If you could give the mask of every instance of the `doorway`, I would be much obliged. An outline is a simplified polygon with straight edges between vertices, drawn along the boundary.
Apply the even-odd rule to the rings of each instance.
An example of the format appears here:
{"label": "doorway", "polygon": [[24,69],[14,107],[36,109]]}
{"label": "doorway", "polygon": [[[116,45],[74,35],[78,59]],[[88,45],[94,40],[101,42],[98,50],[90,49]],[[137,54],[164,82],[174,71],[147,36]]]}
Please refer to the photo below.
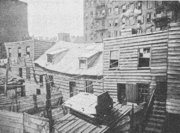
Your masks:
{"label": "doorway", "polygon": [[76,91],[76,83],[71,81],[72,82],[69,82],[70,95],[70,97],[74,96]]}

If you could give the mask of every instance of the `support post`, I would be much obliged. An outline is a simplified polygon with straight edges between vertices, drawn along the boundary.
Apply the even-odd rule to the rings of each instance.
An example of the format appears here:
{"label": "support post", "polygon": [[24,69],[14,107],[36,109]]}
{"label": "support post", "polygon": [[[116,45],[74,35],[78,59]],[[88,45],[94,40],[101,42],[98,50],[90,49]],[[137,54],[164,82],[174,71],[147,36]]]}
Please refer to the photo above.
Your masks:
{"label": "support post", "polygon": [[133,133],[134,129],[133,131],[134,127],[134,104],[132,104],[131,117],[131,126],[130,124],[131,129],[131,133]]}
{"label": "support post", "polygon": [[4,91],[5,95],[7,95],[7,91],[8,79],[9,65],[9,57],[7,58],[6,71],[6,75],[5,82]]}
{"label": "support post", "polygon": [[51,91],[49,78],[46,74],[46,93],[47,91],[46,98],[46,104],[47,118],[49,118],[49,132],[51,133],[53,128],[53,122],[52,115],[51,100]]}

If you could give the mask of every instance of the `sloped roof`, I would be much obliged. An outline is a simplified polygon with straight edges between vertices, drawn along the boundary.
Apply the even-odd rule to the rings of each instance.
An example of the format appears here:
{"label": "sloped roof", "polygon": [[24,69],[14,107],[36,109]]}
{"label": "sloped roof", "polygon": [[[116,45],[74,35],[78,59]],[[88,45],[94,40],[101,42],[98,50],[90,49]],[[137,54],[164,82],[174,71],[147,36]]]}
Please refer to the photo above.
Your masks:
{"label": "sloped roof", "polygon": [[[93,76],[97,75],[98,76],[102,76],[103,74],[103,62],[102,58],[103,44],[101,43],[83,44],[78,44],[61,41],[59,41],[53,46],[49,49],[41,56],[35,61],[35,63],[42,67],[47,69],[49,70],[56,71],[62,73],[76,75],[89,75]],[[82,57],[86,52],[88,56],[91,56],[92,53],[96,53],[98,52],[102,53],[97,57],[92,66],[86,69],[80,69],[79,66],[79,59],[77,58]],[[48,63],[47,60],[47,54],[51,53],[54,51],[60,50],[61,52],[61,49],[67,49],[66,53],[65,54],[61,60],[55,63]],[[88,47],[91,45],[93,45],[93,47]]]}

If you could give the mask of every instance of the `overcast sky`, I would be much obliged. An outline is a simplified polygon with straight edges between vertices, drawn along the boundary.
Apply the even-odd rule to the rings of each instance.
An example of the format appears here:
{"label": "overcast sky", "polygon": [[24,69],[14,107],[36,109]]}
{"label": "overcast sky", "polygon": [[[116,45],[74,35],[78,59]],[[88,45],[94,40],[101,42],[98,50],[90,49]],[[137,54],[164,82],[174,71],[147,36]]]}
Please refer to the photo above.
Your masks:
{"label": "overcast sky", "polygon": [[83,0],[22,0],[20,1],[24,1],[28,3],[28,16],[29,34],[31,35],[47,37],[52,37],[57,36],[57,33],[64,32],[70,33],[72,35],[83,35]]}

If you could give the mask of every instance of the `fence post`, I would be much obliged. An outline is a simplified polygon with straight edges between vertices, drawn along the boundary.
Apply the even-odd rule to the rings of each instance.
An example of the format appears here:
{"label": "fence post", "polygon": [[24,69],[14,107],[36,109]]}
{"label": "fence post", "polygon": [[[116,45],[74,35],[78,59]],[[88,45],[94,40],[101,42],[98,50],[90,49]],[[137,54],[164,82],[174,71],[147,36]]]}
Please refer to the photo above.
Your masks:
{"label": "fence post", "polygon": [[49,118],[49,132],[51,133],[53,129],[53,123],[51,105],[51,90],[50,83],[48,82],[50,82],[48,77],[46,74],[46,93],[47,91],[46,98],[46,104],[47,118]]}

